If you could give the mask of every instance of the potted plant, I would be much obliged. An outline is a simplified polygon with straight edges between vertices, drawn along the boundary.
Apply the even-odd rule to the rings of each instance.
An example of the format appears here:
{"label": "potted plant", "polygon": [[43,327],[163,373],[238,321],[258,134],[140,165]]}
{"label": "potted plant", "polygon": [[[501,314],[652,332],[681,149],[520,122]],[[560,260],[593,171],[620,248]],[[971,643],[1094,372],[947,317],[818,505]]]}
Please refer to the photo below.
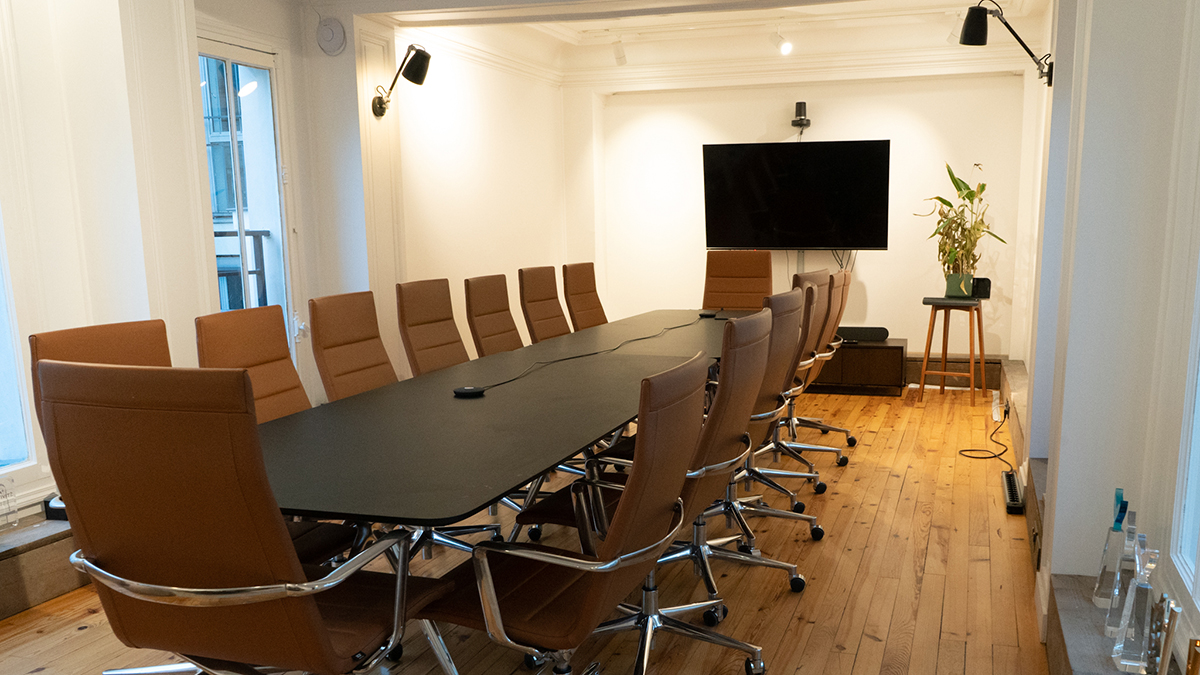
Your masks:
{"label": "potted plant", "polygon": [[[946,169],[957,195],[958,204],[940,196],[929,198],[938,203],[930,214],[917,214],[926,216],[938,214],[937,226],[929,238],[938,237],[938,257],[943,269],[947,283],[945,295],[949,297],[971,297],[974,274],[980,257],[976,250],[982,236],[986,234],[1003,243],[1007,243],[992,231],[985,220],[988,205],[984,198],[986,183],[979,183],[973,188],[956,176],[948,163]],[[978,163],[972,167],[982,169]]]}

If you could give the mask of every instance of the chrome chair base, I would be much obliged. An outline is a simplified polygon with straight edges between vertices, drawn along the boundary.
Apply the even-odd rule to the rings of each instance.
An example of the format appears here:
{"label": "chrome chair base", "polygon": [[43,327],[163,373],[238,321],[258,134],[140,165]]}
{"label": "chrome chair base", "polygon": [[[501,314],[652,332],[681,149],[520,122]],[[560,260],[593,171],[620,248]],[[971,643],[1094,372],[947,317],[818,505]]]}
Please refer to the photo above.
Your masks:
{"label": "chrome chair base", "polygon": [[[693,535],[691,541],[678,543],[668,550],[659,560],[659,564],[689,559],[693,562],[694,569],[705,585],[709,601],[664,609],[660,612],[670,615],[704,609],[704,620],[707,625],[714,626],[724,618],[724,609],[710,564],[710,558],[747,565],[780,569],[789,573],[789,587],[794,592],[800,592],[805,588],[806,580],[797,570],[795,565],[765,557],[753,547],[753,534],[747,523],[742,534],[711,540],[707,538],[707,517],[724,513],[726,509],[722,503],[718,510],[713,509],[698,518],[693,524]],[[751,532],[746,551],[733,551],[722,546],[744,538],[747,531]],[[740,514],[735,511],[730,517],[741,518]]]}
{"label": "chrome chair base", "polygon": [[[639,631],[640,635],[637,659],[635,663],[635,675],[644,675],[649,672],[649,662],[655,632],[662,631],[747,653],[746,669],[749,674],[762,675],[766,670],[760,647],[673,618],[671,610],[661,610],[658,606],[658,595],[654,571],[650,571],[643,585],[641,606],[636,613],[603,623],[593,633],[598,634],[634,630]],[[695,603],[702,606],[710,603]]]}
{"label": "chrome chair base", "polygon": [[[438,628],[432,620],[417,620],[424,634],[439,665],[445,675],[458,675],[458,672]],[[570,675],[572,671],[570,660],[576,650],[569,650],[545,652],[541,657],[535,657],[529,654],[525,655],[525,665],[531,669],[540,667],[548,661],[553,663],[551,671],[557,675]],[[592,663],[579,675],[599,675],[599,663]]]}
{"label": "chrome chair base", "polygon": [[188,657],[178,654],[174,654],[184,662],[144,667],[120,669],[112,669],[103,671],[103,675],[170,675],[175,674],[204,675],[273,675],[288,672],[280,668],[252,666],[246,664],[193,657]]}

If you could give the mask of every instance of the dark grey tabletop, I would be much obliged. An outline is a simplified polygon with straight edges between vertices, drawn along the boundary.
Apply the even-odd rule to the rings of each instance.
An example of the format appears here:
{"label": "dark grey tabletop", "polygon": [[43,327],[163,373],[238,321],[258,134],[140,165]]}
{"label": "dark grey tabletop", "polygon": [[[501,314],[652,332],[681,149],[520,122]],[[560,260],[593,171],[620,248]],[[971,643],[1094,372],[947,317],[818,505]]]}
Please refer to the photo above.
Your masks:
{"label": "dark grey tabletop", "polygon": [[[660,310],[599,326],[517,350],[482,358],[265,423],[259,429],[266,467],[277,502],[287,514],[432,526],[450,524],[475,513],[637,416],[641,379],[672,367],[701,351],[715,358],[720,352],[724,320],[700,319],[694,310]],[[614,352],[540,366],[521,379],[489,390],[481,399],[456,399],[451,392],[455,387],[489,385],[516,376],[533,363],[611,348],[631,338],[653,335],[670,326],[682,326],[660,336],[627,344]]]}

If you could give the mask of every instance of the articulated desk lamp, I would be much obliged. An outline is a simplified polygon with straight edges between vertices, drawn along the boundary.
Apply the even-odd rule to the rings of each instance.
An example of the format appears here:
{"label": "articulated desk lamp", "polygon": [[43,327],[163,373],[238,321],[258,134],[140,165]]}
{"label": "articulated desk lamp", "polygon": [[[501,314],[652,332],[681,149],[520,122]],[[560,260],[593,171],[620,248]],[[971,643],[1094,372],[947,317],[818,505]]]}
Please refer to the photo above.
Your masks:
{"label": "articulated desk lamp", "polygon": [[[960,45],[982,46],[987,44],[987,16],[991,15],[999,19],[1036,64],[1040,78],[1045,78],[1047,86],[1052,86],[1053,70],[1053,63],[1048,59],[1052,56],[1048,53],[1039,59],[1004,18],[1002,8],[993,0],[980,0],[979,4],[968,8],[961,32],[959,41]],[[982,6],[984,1],[989,1],[996,5],[996,9],[989,9]]]}
{"label": "articulated desk lamp", "polygon": [[386,114],[390,101],[390,96],[401,75],[407,80],[421,86],[425,80],[430,60],[430,56],[422,46],[413,44],[408,47],[404,58],[389,88],[385,91],[381,85],[377,87],[378,95],[372,99],[372,110],[375,116],[381,118]]}

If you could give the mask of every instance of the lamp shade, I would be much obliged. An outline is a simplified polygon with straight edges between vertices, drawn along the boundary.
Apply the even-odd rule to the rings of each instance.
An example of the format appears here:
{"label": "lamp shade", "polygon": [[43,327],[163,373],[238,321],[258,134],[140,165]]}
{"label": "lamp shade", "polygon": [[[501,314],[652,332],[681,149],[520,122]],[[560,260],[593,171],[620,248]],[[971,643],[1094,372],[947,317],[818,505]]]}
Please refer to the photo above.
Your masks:
{"label": "lamp shade", "polygon": [[405,79],[417,85],[422,85],[426,78],[430,60],[430,55],[421,46],[415,45],[410,45],[408,49],[409,54],[401,69],[401,73]]}
{"label": "lamp shade", "polygon": [[968,8],[958,43],[962,45],[982,46],[987,44],[987,26],[988,10],[982,6],[978,5]]}

